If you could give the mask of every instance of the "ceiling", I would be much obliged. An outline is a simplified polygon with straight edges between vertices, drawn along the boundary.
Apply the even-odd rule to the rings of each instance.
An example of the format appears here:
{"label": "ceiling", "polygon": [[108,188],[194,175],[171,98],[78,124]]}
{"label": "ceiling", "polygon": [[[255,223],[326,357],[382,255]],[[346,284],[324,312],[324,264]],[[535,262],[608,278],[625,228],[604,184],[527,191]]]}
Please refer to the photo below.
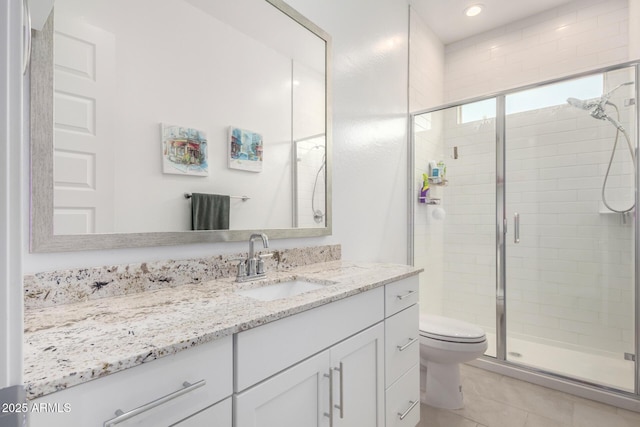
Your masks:
{"label": "ceiling", "polygon": [[[445,45],[498,27],[524,18],[572,1],[573,0],[409,0],[410,4]],[[478,16],[471,18],[465,16],[464,11],[467,6],[479,3],[484,5],[483,12]]]}

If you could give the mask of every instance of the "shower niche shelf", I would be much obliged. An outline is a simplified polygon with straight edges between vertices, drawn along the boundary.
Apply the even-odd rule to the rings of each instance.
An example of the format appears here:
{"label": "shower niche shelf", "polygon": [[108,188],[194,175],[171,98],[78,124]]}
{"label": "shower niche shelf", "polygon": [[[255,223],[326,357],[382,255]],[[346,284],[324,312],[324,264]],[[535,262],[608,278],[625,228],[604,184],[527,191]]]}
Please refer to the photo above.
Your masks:
{"label": "shower niche shelf", "polygon": [[419,203],[429,205],[440,205],[441,199],[437,198],[419,197],[418,198]]}
{"label": "shower niche shelf", "polygon": [[435,178],[431,177],[429,177],[429,183],[430,185],[439,186],[447,186],[449,181],[446,179],[443,180],[439,182],[435,182]]}

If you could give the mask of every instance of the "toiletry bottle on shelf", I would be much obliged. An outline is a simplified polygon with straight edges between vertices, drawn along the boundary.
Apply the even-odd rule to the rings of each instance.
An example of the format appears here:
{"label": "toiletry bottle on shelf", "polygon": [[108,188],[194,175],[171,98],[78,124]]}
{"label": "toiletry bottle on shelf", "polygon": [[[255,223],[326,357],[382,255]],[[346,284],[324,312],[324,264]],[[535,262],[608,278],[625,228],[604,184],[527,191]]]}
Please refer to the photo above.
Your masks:
{"label": "toiletry bottle on shelf", "polygon": [[423,174],[423,184],[420,191],[419,202],[420,203],[428,203],[429,181],[429,179],[428,174]]}
{"label": "toiletry bottle on shelf", "polygon": [[442,160],[438,162],[437,166],[439,170],[439,174],[443,182],[446,178],[446,166],[445,164]]}
{"label": "toiletry bottle on shelf", "polygon": [[435,161],[430,161],[429,164],[429,176],[431,180],[431,182],[435,183],[439,183],[441,180],[441,172],[437,165]]}

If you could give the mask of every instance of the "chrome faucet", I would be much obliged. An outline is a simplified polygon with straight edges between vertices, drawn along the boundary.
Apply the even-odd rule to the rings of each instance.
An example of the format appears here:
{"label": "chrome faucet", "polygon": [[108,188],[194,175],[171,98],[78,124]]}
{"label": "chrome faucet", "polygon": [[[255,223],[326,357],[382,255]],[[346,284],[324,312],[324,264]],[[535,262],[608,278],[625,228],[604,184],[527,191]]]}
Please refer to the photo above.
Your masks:
{"label": "chrome faucet", "polygon": [[263,233],[255,233],[250,236],[249,241],[249,252],[247,260],[240,260],[236,281],[240,282],[258,279],[266,276],[266,273],[264,269],[264,258],[273,255],[271,254],[267,254],[256,257],[254,247],[254,241],[261,237],[264,248],[268,248],[269,244],[267,235]]}

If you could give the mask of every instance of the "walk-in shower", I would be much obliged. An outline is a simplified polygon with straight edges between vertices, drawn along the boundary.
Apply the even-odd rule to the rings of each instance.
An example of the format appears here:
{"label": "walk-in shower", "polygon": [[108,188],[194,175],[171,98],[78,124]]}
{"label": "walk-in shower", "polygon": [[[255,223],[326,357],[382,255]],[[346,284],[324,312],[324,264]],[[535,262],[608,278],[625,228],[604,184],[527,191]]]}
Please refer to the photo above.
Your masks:
{"label": "walk-in shower", "polygon": [[[410,257],[413,264],[426,269],[421,278],[421,311],[469,321],[486,329],[490,344],[482,364],[544,377],[546,381],[563,381],[594,393],[610,393],[623,399],[638,400],[640,372],[637,365],[640,343],[637,248],[638,240],[636,151],[638,135],[637,86],[637,64],[626,64],[412,113],[412,141]],[[446,163],[447,182],[430,184],[430,196],[441,200],[438,206],[418,202],[422,179],[432,161]],[[433,216],[435,208],[447,212],[445,217]]]}

